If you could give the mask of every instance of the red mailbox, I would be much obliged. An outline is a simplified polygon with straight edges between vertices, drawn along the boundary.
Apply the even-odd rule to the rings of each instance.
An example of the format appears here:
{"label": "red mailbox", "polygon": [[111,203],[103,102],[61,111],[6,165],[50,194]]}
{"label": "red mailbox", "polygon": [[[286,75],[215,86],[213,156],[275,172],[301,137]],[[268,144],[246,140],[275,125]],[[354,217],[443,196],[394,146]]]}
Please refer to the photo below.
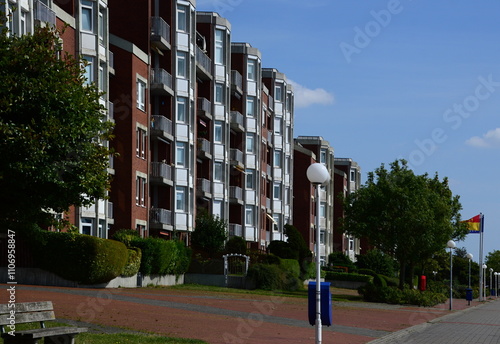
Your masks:
{"label": "red mailbox", "polygon": [[421,291],[425,291],[426,289],[426,276],[422,275],[419,278],[419,290]]}

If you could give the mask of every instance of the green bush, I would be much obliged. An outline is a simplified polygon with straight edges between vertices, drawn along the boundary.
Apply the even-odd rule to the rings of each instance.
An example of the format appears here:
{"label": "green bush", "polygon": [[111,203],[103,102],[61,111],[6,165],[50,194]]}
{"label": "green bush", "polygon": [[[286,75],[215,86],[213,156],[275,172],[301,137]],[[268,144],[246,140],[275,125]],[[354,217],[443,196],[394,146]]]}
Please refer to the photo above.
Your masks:
{"label": "green bush", "polygon": [[340,281],[364,282],[368,283],[372,281],[374,277],[367,275],[363,275],[355,273],[347,273],[330,271],[326,271],[326,273],[325,280]]}
{"label": "green bush", "polygon": [[358,292],[363,296],[364,300],[372,302],[380,302],[392,304],[408,304],[429,307],[445,302],[448,298],[443,294],[430,291],[418,291],[420,290],[406,288],[403,290],[394,287],[378,286],[372,283],[370,283],[358,288]]}
{"label": "green bush", "polygon": [[286,259],[294,259],[298,260],[299,258],[299,252],[295,250],[294,251],[288,242],[287,242],[276,240],[272,241],[271,241],[268,247],[269,248],[269,252],[281,258]]}
{"label": "green bush", "polygon": [[299,279],[300,275],[300,266],[297,260],[293,259],[281,259],[281,263],[280,264],[286,272],[292,276],[297,279]]}
{"label": "green bush", "polygon": [[349,270],[346,272],[355,272],[357,269],[356,265],[355,265],[349,257],[342,252],[338,251],[337,251],[330,253],[328,257],[328,265],[331,266],[338,266],[345,267]]}
{"label": "green bush", "polygon": [[136,230],[130,229],[122,229],[118,231],[112,236],[112,239],[123,243],[128,247],[131,247],[131,241],[135,239],[140,237],[138,232]]}
{"label": "green bush", "polygon": [[268,290],[296,290],[300,288],[301,282],[298,277],[294,276],[294,272],[285,267],[287,263],[285,265],[265,264],[259,264],[261,263],[251,265],[248,271],[248,277],[252,278],[255,282],[256,288]]}
{"label": "green bush", "polygon": [[104,239],[91,236],[74,233],[40,231],[30,240],[34,249],[36,259],[39,263],[41,268],[52,272],[66,279],[84,284],[90,284],[105,283],[118,276],[122,273],[128,258],[128,254],[127,249],[124,244],[117,241]]}
{"label": "green bush", "polygon": [[142,252],[142,258],[139,271],[144,275],[159,274],[159,275],[172,274],[178,275],[186,272],[189,264],[190,251],[184,247],[184,244],[171,240],[168,241],[163,239],[148,237],[150,238],[138,238],[138,237],[131,240],[130,244],[131,246],[140,248]]}
{"label": "green bush", "polygon": [[239,236],[234,236],[229,239],[226,244],[225,249],[227,253],[246,254],[247,250],[247,245],[245,239]]}
{"label": "green bush", "polygon": [[126,277],[130,277],[133,276],[139,272],[140,267],[141,263],[142,253],[140,249],[138,248],[128,248],[128,259],[126,264],[123,270],[122,275]]}
{"label": "green bush", "polygon": [[394,277],[397,270],[397,262],[391,257],[381,251],[377,249],[373,249],[368,251],[364,254],[356,256],[356,266],[360,269],[369,269],[374,271],[379,274]]}

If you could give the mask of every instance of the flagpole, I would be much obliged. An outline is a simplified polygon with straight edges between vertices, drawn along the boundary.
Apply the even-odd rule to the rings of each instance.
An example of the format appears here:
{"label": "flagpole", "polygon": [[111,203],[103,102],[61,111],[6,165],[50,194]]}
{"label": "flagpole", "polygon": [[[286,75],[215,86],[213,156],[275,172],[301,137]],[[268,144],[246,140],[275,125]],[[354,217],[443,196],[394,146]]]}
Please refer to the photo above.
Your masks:
{"label": "flagpole", "polygon": [[479,254],[479,260],[480,274],[479,278],[480,282],[479,289],[479,301],[484,301],[484,282],[483,273],[484,275],[483,268],[483,237],[484,221],[483,219],[484,217],[482,213],[480,213],[480,233]]}

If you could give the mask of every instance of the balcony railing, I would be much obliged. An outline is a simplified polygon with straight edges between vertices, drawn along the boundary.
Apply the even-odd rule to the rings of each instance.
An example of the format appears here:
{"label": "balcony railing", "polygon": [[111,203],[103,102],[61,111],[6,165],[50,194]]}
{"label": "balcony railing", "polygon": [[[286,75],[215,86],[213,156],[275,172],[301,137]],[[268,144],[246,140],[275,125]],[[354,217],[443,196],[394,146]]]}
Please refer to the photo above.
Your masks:
{"label": "balcony railing", "polygon": [[236,70],[231,70],[231,84],[232,90],[238,92],[236,93],[242,94],[243,86],[243,78],[241,74]]}
{"label": "balcony railing", "polygon": [[243,236],[243,230],[242,225],[238,224],[231,224],[230,222],[229,227],[229,236]]}
{"label": "balcony railing", "polygon": [[163,92],[161,93],[169,93],[173,94],[173,87],[172,76],[165,70],[161,68],[151,68],[151,85],[152,91],[158,90]]}
{"label": "balcony railing", "polygon": [[241,188],[237,186],[230,186],[229,189],[229,197],[234,199],[241,200],[242,200],[243,192],[242,188]]}
{"label": "balcony railing", "polygon": [[170,26],[160,17],[152,17],[151,28],[151,41],[155,43],[158,48],[165,50],[170,48]]}
{"label": "balcony railing", "polygon": [[169,165],[165,163],[161,162],[152,162],[151,165],[151,176],[154,177],[162,178],[170,180],[172,180],[172,167]]}
{"label": "balcony railing", "polygon": [[230,159],[234,165],[234,163],[235,163],[239,165],[243,165],[243,152],[237,149],[231,148],[230,151]]}
{"label": "balcony railing", "polygon": [[34,4],[34,19],[39,21],[42,23],[49,23],[55,26],[56,22],[56,17],[55,12],[46,5],[40,1],[35,1]]}
{"label": "balcony railing", "polygon": [[150,220],[152,223],[170,225],[172,224],[172,214],[170,210],[163,209],[159,208],[154,208],[150,209]]}
{"label": "balcony railing", "polygon": [[155,131],[160,131],[168,135],[172,135],[172,121],[164,116],[160,115],[153,115],[152,118],[151,125],[151,129]]}
{"label": "balcony railing", "polygon": [[212,62],[210,58],[198,47],[196,47],[196,63],[203,68],[209,78],[211,77],[212,73]]}
{"label": "balcony railing", "polygon": [[243,128],[244,119],[242,114],[239,112],[235,111],[231,111],[230,114],[230,122],[232,127],[239,127]]}
{"label": "balcony railing", "polygon": [[198,150],[205,153],[211,154],[211,145],[209,140],[202,138],[198,138],[197,142],[198,144]]}
{"label": "balcony railing", "polygon": [[211,183],[209,180],[202,178],[197,178],[197,189],[205,193],[211,193]]}
{"label": "balcony railing", "polygon": [[202,97],[198,97],[197,101],[198,113],[203,116],[211,118],[211,102],[207,99]]}

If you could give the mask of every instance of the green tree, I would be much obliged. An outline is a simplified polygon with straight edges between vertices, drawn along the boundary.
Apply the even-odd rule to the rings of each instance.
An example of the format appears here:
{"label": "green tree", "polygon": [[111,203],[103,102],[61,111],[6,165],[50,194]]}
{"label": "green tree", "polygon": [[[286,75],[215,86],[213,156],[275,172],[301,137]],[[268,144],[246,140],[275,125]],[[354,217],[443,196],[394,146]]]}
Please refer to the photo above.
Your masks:
{"label": "green tree", "polygon": [[494,250],[493,252],[489,252],[487,256],[486,255],[485,263],[487,266],[489,271],[489,268],[494,268],[492,269],[496,272],[499,272],[500,270],[500,250]]}
{"label": "green tree", "polygon": [[343,226],[345,231],[358,237],[367,237],[370,243],[384,252],[393,256],[400,263],[400,289],[404,288],[405,277],[405,270],[409,273],[410,286],[413,286],[413,271],[417,263],[431,257],[435,253],[443,249],[449,239],[459,240],[464,238],[467,231],[465,225],[460,223],[460,214],[461,206],[458,196],[453,196],[446,177],[441,182],[437,174],[431,179],[427,174],[415,175],[408,167],[405,160],[397,160],[390,164],[391,169],[387,170],[383,164],[373,172],[369,172],[366,184],[355,192],[347,196],[344,201],[345,213],[345,218]]}
{"label": "green tree", "polygon": [[194,248],[205,252],[212,257],[223,249],[227,238],[227,223],[223,220],[216,216],[204,212],[197,216],[195,230],[192,234],[191,239],[191,243]]}
{"label": "green tree", "polygon": [[108,166],[110,151],[103,142],[111,138],[112,123],[106,121],[105,109],[99,102],[100,93],[95,85],[85,85],[82,60],[63,54],[56,31],[46,28],[37,28],[33,34],[20,36],[0,34],[0,157],[0,223],[0,227],[15,229],[50,219],[49,211],[63,212],[73,205],[90,205],[96,197],[103,198],[109,186]]}

